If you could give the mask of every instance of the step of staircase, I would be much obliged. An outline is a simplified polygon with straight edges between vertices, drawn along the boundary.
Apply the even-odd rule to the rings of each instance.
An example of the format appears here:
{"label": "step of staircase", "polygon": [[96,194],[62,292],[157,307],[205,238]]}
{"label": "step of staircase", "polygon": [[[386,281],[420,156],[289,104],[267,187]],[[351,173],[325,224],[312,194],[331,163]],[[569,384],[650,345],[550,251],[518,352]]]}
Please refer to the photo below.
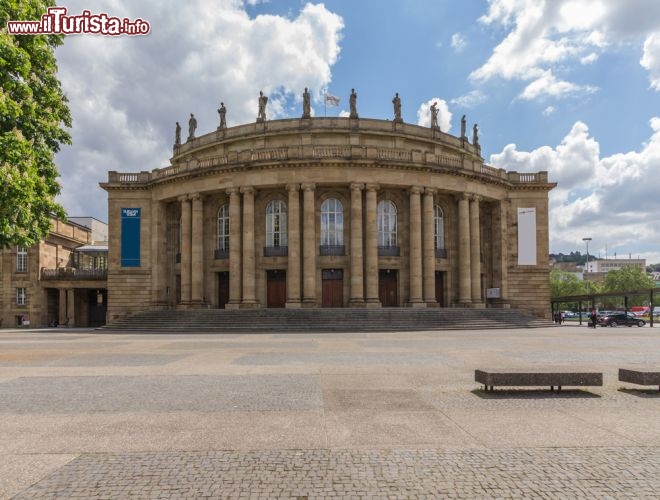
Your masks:
{"label": "step of staircase", "polygon": [[529,328],[547,327],[554,325],[548,320],[540,319],[525,311],[508,309],[429,308],[425,309],[403,308],[381,308],[377,309],[355,308],[264,309],[238,310],[209,309],[144,311],[103,327],[108,331],[182,332],[305,332],[391,331],[462,330]]}

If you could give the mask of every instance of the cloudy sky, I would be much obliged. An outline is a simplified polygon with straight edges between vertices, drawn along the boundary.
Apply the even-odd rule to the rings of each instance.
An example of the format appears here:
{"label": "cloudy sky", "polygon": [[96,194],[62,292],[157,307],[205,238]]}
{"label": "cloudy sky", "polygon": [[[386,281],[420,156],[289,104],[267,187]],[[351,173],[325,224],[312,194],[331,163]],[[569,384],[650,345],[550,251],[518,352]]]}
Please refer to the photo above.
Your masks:
{"label": "cloudy sky", "polygon": [[[357,89],[359,116],[392,119],[392,96],[399,92],[406,122],[429,125],[429,103],[439,100],[441,128],[458,135],[462,113],[467,115],[469,129],[478,122],[483,156],[489,165],[522,172],[547,170],[558,187],[550,194],[550,248],[552,252],[585,251],[583,237],[591,237],[590,254],[647,258],[650,263],[660,263],[660,0],[331,0],[319,4],[296,0],[100,0],[69,0],[61,3],[74,15],[86,10],[150,22],[151,32],[145,36],[73,35],[57,51],[59,73],[73,113],[73,146],[64,148],[57,158],[63,185],[61,200],[71,216],[90,215],[107,221],[107,197],[98,186],[111,170],[131,172],[168,166],[176,120],[186,132],[190,112],[198,119],[197,136],[216,130],[220,100],[226,104],[228,126],[255,121],[259,90],[269,96],[268,119],[300,116],[302,88],[312,89],[314,114],[332,116],[346,113],[351,88]],[[341,98],[339,107],[323,110],[323,89]]]}

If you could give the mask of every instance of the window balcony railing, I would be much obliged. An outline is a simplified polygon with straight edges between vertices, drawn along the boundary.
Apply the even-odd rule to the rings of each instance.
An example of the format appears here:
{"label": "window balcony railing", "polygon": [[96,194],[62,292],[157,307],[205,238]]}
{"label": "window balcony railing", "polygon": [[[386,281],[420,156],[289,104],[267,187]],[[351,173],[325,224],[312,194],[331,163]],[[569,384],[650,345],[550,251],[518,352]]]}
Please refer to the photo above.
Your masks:
{"label": "window balcony railing", "polygon": [[381,256],[389,256],[396,257],[400,256],[400,248],[397,246],[378,246],[378,255]]}
{"label": "window balcony railing", "polygon": [[345,245],[320,245],[319,250],[321,256],[345,256]]}
{"label": "window balcony railing", "polygon": [[269,257],[288,256],[288,246],[282,246],[272,247],[264,247],[264,256]]}
{"label": "window balcony railing", "polygon": [[217,259],[228,259],[229,257],[229,251],[226,249],[219,249],[219,248],[214,250],[214,258]]}
{"label": "window balcony railing", "polygon": [[47,269],[45,268],[41,269],[41,280],[103,280],[107,279],[107,269],[80,269],[69,267],[63,267],[65,268]]}
{"label": "window balcony railing", "polygon": [[436,248],[435,251],[435,257],[438,258],[446,259],[447,257],[447,249],[445,248]]}

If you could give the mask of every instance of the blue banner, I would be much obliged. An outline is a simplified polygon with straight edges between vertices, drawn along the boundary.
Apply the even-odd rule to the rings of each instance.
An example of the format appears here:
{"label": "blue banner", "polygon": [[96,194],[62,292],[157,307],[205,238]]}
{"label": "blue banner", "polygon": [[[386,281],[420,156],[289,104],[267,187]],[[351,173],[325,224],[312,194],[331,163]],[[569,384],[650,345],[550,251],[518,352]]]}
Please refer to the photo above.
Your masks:
{"label": "blue banner", "polygon": [[121,208],[121,267],[140,267],[140,226],[141,208]]}

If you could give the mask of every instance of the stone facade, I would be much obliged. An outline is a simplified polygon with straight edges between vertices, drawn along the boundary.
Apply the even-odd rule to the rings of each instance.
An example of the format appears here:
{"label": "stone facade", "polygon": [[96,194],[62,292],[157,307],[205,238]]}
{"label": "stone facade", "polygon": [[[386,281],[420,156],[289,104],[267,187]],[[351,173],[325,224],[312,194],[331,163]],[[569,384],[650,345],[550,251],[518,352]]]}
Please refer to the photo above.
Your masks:
{"label": "stone facade", "polygon": [[[276,120],[221,129],[175,146],[169,167],[135,173],[109,172],[108,182],[100,184],[108,191],[109,216],[108,321],[146,309],[209,307],[244,308],[267,307],[514,307],[529,310],[542,317],[549,317],[548,191],[554,187],[545,172],[519,174],[484,165],[479,146],[433,129],[382,120],[338,118]],[[517,229],[525,221],[525,233]]]}
{"label": "stone facade", "polygon": [[[29,248],[11,247],[0,250],[0,327],[28,326],[33,327],[43,327],[57,323],[70,326],[85,326],[105,323],[105,311],[107,302],[106,277],[107,249],[87,254],[76,249],[92,246],[92,228],[72,222],[63,222],[53,218],[51,230],[45,240]],[[106,225],[94,219],[100,225]]]}

